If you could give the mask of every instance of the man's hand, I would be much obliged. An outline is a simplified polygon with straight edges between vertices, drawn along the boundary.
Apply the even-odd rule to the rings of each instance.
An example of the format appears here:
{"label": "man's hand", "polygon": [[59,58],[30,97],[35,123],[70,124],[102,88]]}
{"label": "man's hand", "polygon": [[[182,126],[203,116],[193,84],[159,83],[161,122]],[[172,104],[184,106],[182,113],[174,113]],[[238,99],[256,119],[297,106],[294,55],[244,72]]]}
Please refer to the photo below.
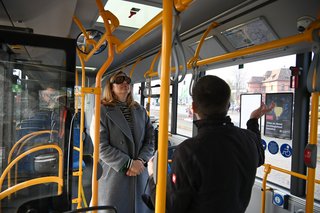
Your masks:
{"label": "man's hand", "polygon": [[250,119],[255,118],[259,119],[260,118],[268,112],[269,112],[275,107],[275,103],[273,102],[268,106],[263,102],[262,102],[259,108],[258,108],[251,113],[250,118]]}

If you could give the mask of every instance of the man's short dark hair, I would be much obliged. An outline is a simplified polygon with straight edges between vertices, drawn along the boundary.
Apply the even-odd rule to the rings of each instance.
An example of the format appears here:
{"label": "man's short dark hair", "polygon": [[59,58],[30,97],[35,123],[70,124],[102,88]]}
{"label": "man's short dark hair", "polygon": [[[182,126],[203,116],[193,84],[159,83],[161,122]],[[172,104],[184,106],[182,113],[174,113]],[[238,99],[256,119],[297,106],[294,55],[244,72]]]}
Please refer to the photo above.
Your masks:
{"label": "man's short dark hair", "polygon": [[226,115],[229,107],[231,90],[228,84],[222,79],[216,76],[209,75],[201,78],[196,82],[195,86],[192,91],[192,95],[193,101],[198,110],[198,114],[203,118],[207,118],[209,117],[222,115]]}

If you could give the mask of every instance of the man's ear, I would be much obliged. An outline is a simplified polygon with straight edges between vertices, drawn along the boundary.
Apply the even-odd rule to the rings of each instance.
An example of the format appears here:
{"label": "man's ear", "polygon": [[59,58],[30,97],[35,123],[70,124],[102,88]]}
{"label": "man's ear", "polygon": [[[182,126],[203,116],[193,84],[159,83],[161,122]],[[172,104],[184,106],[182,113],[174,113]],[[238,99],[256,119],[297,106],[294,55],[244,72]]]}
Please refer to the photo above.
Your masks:
{"label": "man's ear", "polygon": [[192,103],[192,109],[194,114],[198,120],[202,118],[201,117],[199,114],[198,108],[196,104],[193,102]]}
{"label": "man's ear", "polygon": [[192,109],[193,113],[197,113],[198,111],[197,107],[195,103],[196,102],[192,102]]}

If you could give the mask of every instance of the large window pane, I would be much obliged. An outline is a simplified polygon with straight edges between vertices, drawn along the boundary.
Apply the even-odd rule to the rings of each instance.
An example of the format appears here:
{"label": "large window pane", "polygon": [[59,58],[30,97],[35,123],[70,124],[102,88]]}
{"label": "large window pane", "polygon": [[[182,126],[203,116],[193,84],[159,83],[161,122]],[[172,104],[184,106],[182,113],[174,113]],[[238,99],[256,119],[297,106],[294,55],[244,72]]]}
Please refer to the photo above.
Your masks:
{"label": "large window pane", "polygon": [[[150,118],[153,120],[158,120],[160,116],[160,85],[161,81],[159,80],[152,80],[151,83],[152,90],[150,95]],[[171,109],[172,101],[170,97],[169,101],[169,105],[168,124],[168,131],[170,131],[171,123]],[[145,107],[147,106],[148,102],[148,98],[145,94]],[[170,86],[170,94],[172,90],[172,89]]]}
{"label": "large window pane", "polygon": [[192,135],[193,120],[192,103],[192,98],[189,93],[189,89],[192,76],[191,74],[187,74],[183,82],[179,83],[178,88],[178,97],[177,118],[177,133],[186,136],[191,137]]}
{"label": "large window pane", "polygon": [[140,103],[141,93],[140,88],[141,84],[139,83],[137,83],[133,85],[133,97],[136,102]]}
{"label": "large window pane", "polygon": [[[262,100],[265,101],[265,93],[275,93],[294,92],[289,87],[290,72],[289,67],[295,65],[295,55],[283,57],[245,64],[241,70],[238,66],[232,66],[208,71],[206,75],[215,75],[220,77],[226,81],[229,84],[232,91],[230,109],[228,113],[235,125],[239,126],[240,116],[240,94],[257,93],[262,93]],[[291,170],[291,156],[284,156],[280,151],[280,147],[285,145],[289,150],[292,146],[292,140],[264,136],[264,116],[261,121],[261,128],[262,138],[266,143],[266,149],[265,151],[266,159],[265,163],[269,163],[275,166],[290,170]],[[290,185],[290,176],[283,173],[272,171],[267,180],[288,188]],[[278,146],[279,151],[275,152],[273,149],[268,149],[268,144]],[[260,167],[256,175],[263,178],[263,171],[264,167]]]}

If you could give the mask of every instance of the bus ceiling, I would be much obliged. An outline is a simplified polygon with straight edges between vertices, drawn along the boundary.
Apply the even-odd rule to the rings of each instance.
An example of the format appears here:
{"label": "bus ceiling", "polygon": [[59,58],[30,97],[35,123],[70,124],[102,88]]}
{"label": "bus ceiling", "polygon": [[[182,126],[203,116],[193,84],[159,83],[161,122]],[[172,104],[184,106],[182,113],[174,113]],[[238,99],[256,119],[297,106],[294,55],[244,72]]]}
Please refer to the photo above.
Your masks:
{"label": "bus ceiling", "polygon": [[[203,48],[199,55],[202,59],[231,52],[249,46],[257,44],[252,40],[257,39],[261,42],[288,37],[300,33],[302,29],[298,22],[305,23],[317,19],[320,6],[318,1],[311,1],[307,3],[302,0],[237,0],[233,1],[215,0],[192,1],[186,10],[177,14],[181,20],[181,26],[179,32],[187,60],[193,57],[197,44],[206,29],[213,21],[219,24],[208,34],[206,48]],[[15,27],[19,29],[31,29],[32,33],[61,37],[76,38],[82,32],[73,21],[74,15],[78,18],[86,29],[93,29],[104,31],[103,24],[96,22],[98,15],[98,9],[95,1],[78,0],[80,1],[65,1],[33,0],[28,1],[8,0],[2,0],[0,6],[0,25]],[[142,73],[135,72],[133,79],[138,75],[142,77],[144,72],[148,69],[153,58],[160,48],[161,42],[161,27],[158,27],[126,49],[120,54],[116,54],[114,60],[109,69],[114,71],[127,66],[130,70],[130,65],[143,56],[144,60],[135,68]],[[301,44],[243,57],[237,60],[229,60],[223,63],[235,64],[244,63],[257,60],[261,57],[290,54],[294,52],[303,52],[311,50],[311,43],[301,43]],[[122,26],[120,21],[120,27],[113,32],[114,36],[123,42],[138,29]],[[85,66],[99,68],[103,64],[109,53],[105,50],[90,59]],[[142,4],[161,9],[163,1],[148,1],[136,0],[130,2]],[[261,38],[248,38],[246,30],[250,29],[250,24],[260,31],[253,32]],[[134,13],[131,17],[131,22],[134,17],[143,12],[139,7],[129,7],[127,16],[131,15],[130,10]],[[41,52],[29,51],[31,61],[35,53],[38,57]],[[220,67],[219,63],[213,63],[211,67]],[[102,4],[106,4],[107,0],[101,0]],[[240,42],[235,39],[242,39],[246,42]],[[81,66],[78,58],[77,65]]]}

